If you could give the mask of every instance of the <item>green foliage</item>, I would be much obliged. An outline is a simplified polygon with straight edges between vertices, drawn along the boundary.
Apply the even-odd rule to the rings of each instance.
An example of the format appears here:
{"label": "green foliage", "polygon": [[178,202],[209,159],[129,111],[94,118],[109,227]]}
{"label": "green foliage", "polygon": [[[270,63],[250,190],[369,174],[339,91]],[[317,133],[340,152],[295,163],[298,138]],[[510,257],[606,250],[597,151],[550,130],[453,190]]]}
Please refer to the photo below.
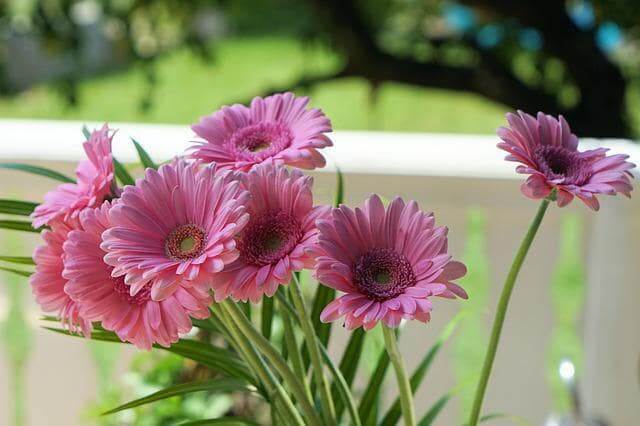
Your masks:
{"label": "green foliage", "polygon": [[38,204],[24,201],[0,199],[0,213],[8,214],[12,215],[29,216],[35,209]]}
{"label": "green foliage", "polygon": [[0,163],[0,168],[5,169],[10,169],[17,170],[50,178],[65,183],[74,183],[76,181],[60,173],[46,168],[30,165],[18,163]]}
{"label": "green foliage", "polygon": [[14,220],[0,220],[0,229],[5,229],[19,231],[40,233],[43,229],[36,229],[32,227],[31,222],[26,221]]}
{"label": "green foliage", "polygon": [[133,178],[124,166],[124,165],[114,158],[113,160],[114,164],[115,174],[119,182],[123,185],[134,185],[135,183]]}
{"label": "green foliage", "polygon": [[[453,348],[454,371],[459,384],[468,382],[475,379],[482,366],[484,357],[487,339],[487,331],[485,311],[487,304],[490,287],[489,262],[487,255],[486,226],[486,214],[482,211],[473,209],[469,211],[467,234],[467,239],[463,259],[468,269],[468,274],[459,282],[469,294],[469,299],[460,305],[464,316],[454,341]],[[467,414],[471,406],[475,389],[467,388],[460,391],[461,409],[462,416]]]}
{"label": "green foliage", "polygon": [[157,171],[158,166],[151,158],[148,153],[144,149],[135,139],[131,138],[139,157],[142,164],[146,168],[151,168]]}
{"label": "green foliage", "polygon": [[[6,319],[0,322],[0,342],[4,343],[0,347],[5,349],[8,363],[9,381],[9,390],[12,405],[9,405],[11,423],[16,426],[22,426],[26,424],[26,409],[24,405],[26,398],[26,379],[25,375],[28,358],[32,343],[32,334],[25,315],[26,298],[29,292],[22,273],[17,274],[0,274],[0,280],[7,282],[5,287],[8,303],[8,310]],[[17,252],[23,248],[19,238],[13,236],[2,239],[5,249]],[[0,268],[4,271],[14,271],[8,268]]]}
{"label": "green foliage", "polygon": [[558,261],[555,267],[550,287],[551,300],[553,306],[554,324],[548,355],[547,378],[552,388],[554,404],[558,410],[564,411],[570,407],[570,396],[560,379],[558,372],[559,364],[563,358],[568,358],[575,364],[577,375],[581,371],[583,363],[583,347],[580,335],[580,314],[583,307],[585,294],[585,267],[583,261],[583,221],[580,216],[573,214],[566,214],[562,220],[557,257]]}

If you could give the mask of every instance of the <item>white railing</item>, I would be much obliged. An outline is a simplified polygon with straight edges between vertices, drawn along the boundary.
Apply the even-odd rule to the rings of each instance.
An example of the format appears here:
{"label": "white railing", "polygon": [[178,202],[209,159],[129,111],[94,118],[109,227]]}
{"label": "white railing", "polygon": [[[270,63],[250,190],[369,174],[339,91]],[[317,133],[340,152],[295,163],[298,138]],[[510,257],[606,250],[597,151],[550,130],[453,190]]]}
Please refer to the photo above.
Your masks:
{"label": "white railing", "polygon": [[[584,218],[586,244],[584,257],[587,268],[586,299],[582,321],[585,350],[585,363],[581,384],[587,409],[606,418],[615,425],[640,424],[640,387],[638,373],[640,350],[640,308],[640,272],[639,203],[636,198],[630,200],[604,197],[600,213],[592,213],[577,202],[564,209],[552,209],[533,248],[517,286],[487,399],[486,410],[517,413],[539,425],[552,408],[549,389],[544,377],[546,353],[553,321],[548,288],[552,269],[556,263],[557,245],[561,215],[568,211]],[[486,212],[492,284],[486,320],[488,326],[502,278],[536,205],[520,195],[514,163],[503,162],[504,153],[495,147],[496,136],[444,135],[346,131],[337,131],[332,136],[335,146],[325,151],[330,166],[315,173],[319,197],[328,202],[333,191],[335,166],[345,173],[348,203],[357,204],[370,192],[379,192],[388,197],[398,194],[419,200],[424,208],[435,211],[439,222],[450,226],[452,251],[459,258],[464,249],[467,208],[476,207]],[[82,156],[80,122],[0,120],[0,160],[63,162],[69,171]],[[136,153],[128,139],[133,136],[158,160],[165,160],[182,153],[194,136],[188,126],[115,123],[111,126],[119,129],[114,144],[115,155],[123,162],[137,161]],[[412,365],[457,308],[457,304],[437,303],[433,323],[428,327],[414,325],[408,326],[402,342]],[[0,198],[23,187],[31,195],[44,193],[48,182],[15,172],[0,171]],[[419,394],[423,404],[429,404],[451,386],[450,363],[445,359],[436,362],[437,370],[425,385],[426,390]],[[585,146],[606,145],[617,153],[627,153],[635,163],[640,164],[640,146],[624,140],[586,141]],[[438,424],[461,424],[454,408]],[[64,353],[63,346],[43,348],[41,344],[36,350]],[[74,398],[65,393],[65,400],[86,401],[86,394]],[[345,333],[338,333],[336,344],[344,338]],[[0,385],[0,400],[6,400]],[[91,129],[100,123],[87,123]],[[34,377],[45,377],[34,371]]]}

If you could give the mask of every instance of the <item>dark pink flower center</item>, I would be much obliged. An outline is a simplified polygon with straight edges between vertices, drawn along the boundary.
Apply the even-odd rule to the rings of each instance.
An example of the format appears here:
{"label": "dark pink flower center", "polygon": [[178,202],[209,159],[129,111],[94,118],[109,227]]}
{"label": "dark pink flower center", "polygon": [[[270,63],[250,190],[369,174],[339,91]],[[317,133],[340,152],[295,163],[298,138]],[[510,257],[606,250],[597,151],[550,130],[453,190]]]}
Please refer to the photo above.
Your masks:
{"label": "dark pink flower center", "polygon": [[383,301],[397,296],[401,294],[409,287],[413,286],[417,282],[411,265],[406,257],[391,249],[383,248],[375,248],[360,257],[354,266],[353,273],[353,280],[359,290],[368,297],[377,301]]}
{"label": "dark pink flower center", "polygon": [[569,184],[580,185],[585,183],[589,177],[589,169],[588,164],[577,151],[571,151],[561,146],[541,145],[536,148],[534,152],[534,158],[540,171],[550,180],[562,180],[562,184]]}
{"label": "dark pink flower center", "polygon": [[281,210],[271,210],[253,214],[238,243],[241,258],[245,263],[260,266],[274,264],[292,251],[303,236],[302,228],[294,216]]}
{"label": "dark pink flower center", "polygon": [[200,256],[204,251],[206,244],[206,234],[204,230],[198,226],[193,224],[181,225],[174,229],[165,240],[165,252],[168,257],[175,261],[184,261],[194,259]]}
{"label": "dark pink flower center", "polygon": [[126,285],[124,281],[124,277],[120,277],[112,278],[114,291],[125,301],[130,305],[141,306],[151,300],[151,285],[149,284],[144,287],[134,296],[130,296],[130,286]]}
{"label": "dark pink flower center", "polygon": [[293,138],[290,130],[285,124],[274,122],[262,122],[245,127],[234,133],[227,143],[229,150],[234,153],[237,159],[248,161],[265,159],[289,147]]}

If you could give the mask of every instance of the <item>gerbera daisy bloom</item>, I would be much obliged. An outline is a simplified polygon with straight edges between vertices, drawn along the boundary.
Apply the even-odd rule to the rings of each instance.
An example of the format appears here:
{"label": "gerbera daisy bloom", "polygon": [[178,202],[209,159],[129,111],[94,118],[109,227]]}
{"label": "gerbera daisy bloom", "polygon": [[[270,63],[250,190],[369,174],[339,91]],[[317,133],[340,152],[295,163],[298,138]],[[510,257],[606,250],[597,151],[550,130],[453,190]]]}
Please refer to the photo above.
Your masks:
{"label": "gerbera daisy bloom", "polygon": [[51,229],[41,232],[45,244],[37,247],[34,253],[35,272],[30,279],[30,283],[35,299],[45,312],[55,313],[60,319],[62,324],[74,332],[81,330],[87,336],[91,331],[91,322],[80,315],[77,303],[73,301],[65,291],[67,281],[62,274],[64,269],[63,258],[63,245],[71,231],[80,225],[76,220],[69,223],[57,221],[51,225]]}
{"label": "gerbera daisy bloom", "polygon": [[315,275],[320,283],[345,293],[327,305],[321,314],[322,322],[333,322],[344,315],[347,329],[354,329],[361,326],[368,331],[380,321],[390,327],[397,327],[402,319],[428,322],[432,308],[431,296],[468,298],[466,292],[452,281],[465,275],[467,269],[462,263],[452,260],[447,251],[447,228],[435,226],[434,215],[421,212],[415,200],[405,204],[401,198],[395,198],[386,210],[377,194],[366,200],[362,208],[351,209],[343,205],[333,210],[329,219],[317,221],[319,231]]}
{"label": "gerbera daisy bloom", "polygon": [[627,161],[628,156],[620,154],[607,156],[607,147],[584,151],[578,151],[578,138],[572,133],[566,120],[561,116],[557,119],[549,115],[539,112],[536,118],[519,110],[517,114],[508,113],[506,117],[510,127],[501,127],[497,133],[503,141],[497,146],[509,153],[505,160],[523,163],[515,169],[519,173],[530,175],[523,184],[521,189],[524,195],[535,200],[552,196],[557,200],[558,206],[563,207],[577,197],[593,210],[599,210],[599,202],[595,195],[602,194],[613,195],[621,193],[629,197],[632,190],[630,170],[636,166]]}
{"label": "gerbera daisy bloom", "polygon": [[121,340],[130,342],[142,349],[150,349],[154,342],[167,347],[178,340],[179,334],[190,332],[192,325],[189,316],[203,319],[209,316],[208,306],[211,302],[208,290],[195,287],[180,287],[170,296],[159,302],[151,299],[150,284],[139,290],[135,295],[131,296],[122,276],[112,277],[111,273],[113,268],[104,262],[105,251],[101,249],[102,235],[110,226],[109,213],[112,204],[105,202],[100,208],[86,209],[80,215],[82,229],[71,231],[64,245],[65,258],[63,276],[69,280],[66,286],[67,293],[78,303],[82,317],[92,321],[100,321],[105,329],[115,332]]}
{"label": "gerbera daisy bloom", "polygon": [[256,97],[252,100],[250,107],[238,104],[223,107],[213,114],[203,117],[200,122],[192,126],[193,131],[204,140],[189,149],[191,157],[206,162],[216,162],[219,167],[247,171],[254,165],[271,158],[278,164],[284,164],[305,169],[312,169],[325,166],[325,159],[317,149],[333,145],[331,141],[324,133],[332,131],[330,120],[318,109],[306,109],[309,99],[305,97],[296,97],[291,93],[283,93],[264,98]]}
{"label": "gerbera daisy bloom", "polygon": [[83,147],[88,159],[80,162],[76,170],[77,183],[64,183],[46,194],[43,203],[36,208],[31,217],[35,228],[47,225],[57,218],[67,221],[77,218],[80,211],[85,208],[98,206],[110,195],[115,188],[114,181],[114,168],[111,148],[113,133],[105,123],[101,129],[93,131],[88,140],[83,143]]}
{"label": "gerbera daisy bloom", "polygon": [[250,215],[250,220],[244,230],[237,238],[237,244],[240,254],[239,258],[213,279],[216,300],[220,301],[229,296],[235,300],[259,302],[264,295],[273,296],[279,285],[288,284],[293,276],[291,272],[313,267],[314,258],[308,250],[315,244],[317,236],[316,219],[327,216],[329,206],[313,206],[312,178],[304,175],[298,170],[288,171],[284,166],[277,166],[269,161],[256,167],[243,176],[243,183],[251,195],[247,210]]}
{"label": "gerbera daisy bloom", "polygon": [[214,165],[203,167],[179,159],[170,164],[164,165],[159,170],[147,169],[143,179],[138,179],[135,186],[126,186],[118,202],[110,210],[111,228],[104,233],[102,247],[106,252],[105,261],[114,268],[112,272],[114,277],[124,276],[125,283],[131,286],[130,293],[133,297],[152,283],[150,290],[152,299],[158,301],[167,298],[181,286],[207,286],[210,276],[221,271],[225,265],[239,257],[234,236],[242,230],[248,220],[244,205],[248,197],[247,192],[241,189],[232,173],[218,171]]}

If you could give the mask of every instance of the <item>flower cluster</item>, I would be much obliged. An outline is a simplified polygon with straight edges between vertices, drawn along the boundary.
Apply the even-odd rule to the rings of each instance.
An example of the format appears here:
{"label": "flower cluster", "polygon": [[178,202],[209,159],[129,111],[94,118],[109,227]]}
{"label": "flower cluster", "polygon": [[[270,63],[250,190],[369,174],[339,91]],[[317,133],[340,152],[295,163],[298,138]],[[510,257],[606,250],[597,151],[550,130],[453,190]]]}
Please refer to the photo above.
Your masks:
{"label": "flower cluster", "polygon": [[[113,133],[107,126],[93,132],[83,146],[87,157],[77,167],[77,183],[64,183],[50,193],[32,215],[34,228],[44,226],[43,245],[35,250],[36,271],[30,280],[36,299],[46,311],[55,312],[67,328],[89,335],[95,322],[142,349],[156,344],[169,346],[192,328],[191,318],[208,318],[211,304],[226,299],[257,303],[291,281],[293,272],[311,269],[319,283],[344,293],[326,306],[320,320],[327,322],[344,318],[345,327],[370,329],[380,322],[396,328],[402,320],[430,321],[432,297],[467,298],[466,292],[454,281],[464,276],[467,268],[448,254],[447,228],[436,226],[433,214],[422,212],[416,202],[394,198],[387,206],[374,194],[359,208],[313,205],[312,179],[296,168],[312,169],[326,164],[318,149],[332,145],[326,133],[331,131],[330,121],[320,110],[307,108],[308,100],[289,93],[254,99],[250,106],[232,105],[201,119],[192,129],[202,138],[182,156],[156,169],[147,167],[143,177],[121,189],[116,183],[111,148]],[[511,153],[507,159],[522,162],[517,171],[530,174],[522,189],[531,198],[555,197],[561,207],[575,196],[597,210],[596,194],[630,193],[630,164],[623,155],[606,156],[604,148],[579,153],[576,139],[563,119],[539,114],[537,119],[522,113],[507,116],[511,128],[499,129],[500,147]]]}

